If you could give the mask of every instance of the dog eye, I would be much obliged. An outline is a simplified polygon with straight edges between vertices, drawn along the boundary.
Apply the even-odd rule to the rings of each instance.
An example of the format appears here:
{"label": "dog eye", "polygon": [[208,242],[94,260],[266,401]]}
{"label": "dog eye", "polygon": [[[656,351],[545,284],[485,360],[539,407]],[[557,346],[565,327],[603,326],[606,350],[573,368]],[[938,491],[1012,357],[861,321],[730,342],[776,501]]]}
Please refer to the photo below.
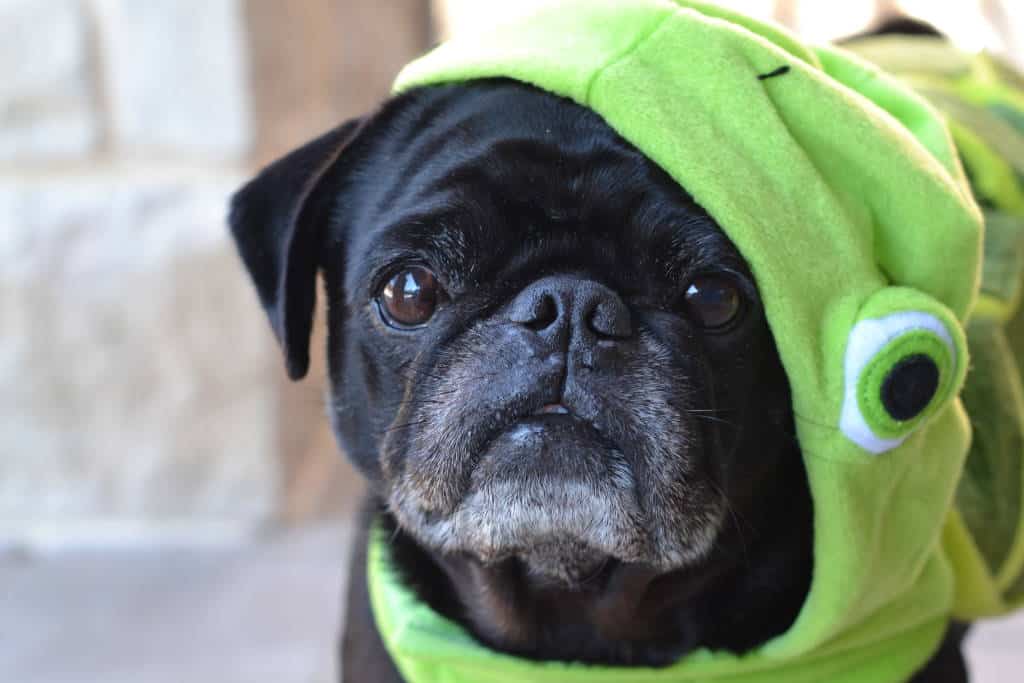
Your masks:
{"label": "dog eye", "polygon": [[715,332],[725,331],[739,318],[743,310],[744,300],[739,286],[733,277],[725,275],[705,275],[693,280],[687,289],[684,298],[684,303],[688,316],[703,329]]}
{"label": "dog eye", "polygon": [[442,290],[433,272],[423,266],[413,266],[402,270],[393,276],[385,285],[378,298],[379,307],[386,322],[396,327],[405,328],[421,326],[430,320],[436,309],[442,295]]}

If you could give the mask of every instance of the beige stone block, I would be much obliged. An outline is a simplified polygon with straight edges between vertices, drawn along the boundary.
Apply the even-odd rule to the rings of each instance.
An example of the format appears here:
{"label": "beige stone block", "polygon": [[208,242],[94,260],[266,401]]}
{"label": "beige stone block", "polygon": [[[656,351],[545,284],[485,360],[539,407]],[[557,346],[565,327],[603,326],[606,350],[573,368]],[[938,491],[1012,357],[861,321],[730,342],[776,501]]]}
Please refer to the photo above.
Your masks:
{"label": "beige stone block", "polygon": [[104,58],[113,140],[117,154],[143,154],[223,160],[240,159],[250,151],[251,127],[247,82],[246,47],[240,0],[94,0]]}
{"label": "beige stone block", "polygon": [[91,61],[88,48],[89,25],[81,4],[73,0],[0,0],[0,150],[0,161],[65,159],[81,157],[91,151],[98,139],[100,126],[93,104]]}
{"label": "beige stone block", "polygon": [[128,172],[94,177],[71,177],[0,183],[0,335],[0,537],[69,524],[87,530],[90,525],[189,523],[259,525],[276,515],[281,484],[277,454],[277,404],[273,365],[279,361],[269,328],[229,240],[224,221],[227,197],[242,178],[195,177],[140,179]]}

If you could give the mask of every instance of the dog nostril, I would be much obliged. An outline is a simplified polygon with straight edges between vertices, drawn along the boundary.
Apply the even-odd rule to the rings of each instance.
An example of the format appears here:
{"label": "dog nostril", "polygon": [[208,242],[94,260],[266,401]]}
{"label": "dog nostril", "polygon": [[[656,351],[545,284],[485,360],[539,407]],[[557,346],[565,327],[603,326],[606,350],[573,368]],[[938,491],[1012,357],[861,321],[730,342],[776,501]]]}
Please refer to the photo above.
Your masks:
{"label": "dog nostril", "polygon": [[595,333],[603,337],[623,339],[632,336],[631,313],[622,301],[601,301],[593,310],[587,318],[587,325]]}
{"label": "dog nostril", "polygon": [[546,293],[535,301],[530,319],[523,322],[526,326],[535,331],[540,331],[545,329],[552,325],[558,318],[558,307],[553,297]]}

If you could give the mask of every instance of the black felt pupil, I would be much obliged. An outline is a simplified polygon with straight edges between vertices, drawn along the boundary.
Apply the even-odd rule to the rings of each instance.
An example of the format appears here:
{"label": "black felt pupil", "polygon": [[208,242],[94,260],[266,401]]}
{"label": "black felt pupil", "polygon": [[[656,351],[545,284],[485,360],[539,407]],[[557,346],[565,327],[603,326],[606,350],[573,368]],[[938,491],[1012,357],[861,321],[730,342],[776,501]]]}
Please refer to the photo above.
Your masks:
{"label": "black felt pupil", "polygon": [[886,411],[894,420],[903,421],[915,418],[925,410],[938,390],[940,375],[939,367],[931,357],[923,354],[918,354],[901,359],[888,373],[881,387],[881,401]]}
{"label": "black felt pupil", "polygon": [[439,293],[439,287],[435,276],[431,271],[423,267],[412,267],[397,273],[385,286],[381,295],[381,304],[387,317],[393,322],[403,326],[414,326],[424,324],[432,317],[437,306]]}
{"label": "black felt pupil", "polygon": [[742,308],[742,297],[737,285],[731,278],[724,276],[706,276],[695,279],[685,293],[685,304],[690,318],[705,330],[721,330],[730,326],[738,317]]}

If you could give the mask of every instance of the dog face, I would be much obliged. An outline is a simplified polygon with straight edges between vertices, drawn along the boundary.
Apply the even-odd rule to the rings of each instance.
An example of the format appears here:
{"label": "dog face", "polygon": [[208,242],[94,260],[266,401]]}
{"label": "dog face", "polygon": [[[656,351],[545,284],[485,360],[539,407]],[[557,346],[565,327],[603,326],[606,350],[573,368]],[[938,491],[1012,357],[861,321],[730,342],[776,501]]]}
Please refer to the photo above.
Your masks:
{"label": "dog face", "polygon": [[[370,118],[347,124],[271,166],[237,195],[230,222],[286,354],[292,376],[305,374],[316,274],[323,272],[329,315],[330,415],[344,449],[369,479],[401,529],[440,561],[485,569],[468,582],[488,581],[486,569],[512,566],[529,589],[580,593],[623,568],[643,567],[651,580],[715,565],[716,576],[735,565],[767,514],[766,503],[799,488],[788,389],[752,277],[743,259],[712,219],[668,176],[588,110],[520,84],[490,81],[420,90],[395,99]],[[522,639],[529,617],[476,615],[476,628],[494,641]],[[618,620],[636,636],[643,628]]]}

